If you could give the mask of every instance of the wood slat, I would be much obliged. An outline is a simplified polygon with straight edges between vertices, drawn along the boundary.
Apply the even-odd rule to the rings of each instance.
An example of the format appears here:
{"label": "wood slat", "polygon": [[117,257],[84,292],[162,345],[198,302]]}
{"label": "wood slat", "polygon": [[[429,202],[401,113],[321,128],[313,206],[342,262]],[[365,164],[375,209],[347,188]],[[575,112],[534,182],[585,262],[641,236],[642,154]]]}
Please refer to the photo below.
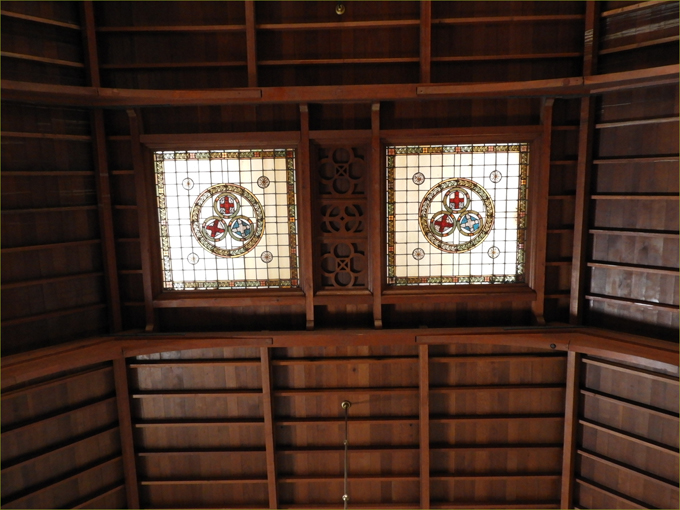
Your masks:
{"label": "wood slat", "polygon": [[420,83],[430,83],[431,77],[432,44],[431,43],[432,38],[431,34],[432,28],[432,8],[430,0],[425,0],[420,2]]}
{"label": "wood slat", "polygon": [[207,420],[185,421],[143,421],[134,423],[135,428],[169,427],[199,427],[242,426],[251,427],[257,425],[264,425],[264,420],[244,420],[234,419],[232,420]]}
{"label": "wood slat", "polygon": [[59,310],[12,319],[4,320],[1,322],[2,328],[33,322],[52,319],[59,317],[92,311],[101,309],[105,309],[107,305],[102,303],[103,304],[96,304]]}
{"label": "wood slat", "polygon": [[253,0],[245,0],[245,18],[246,40],[247,67],[248,79],[248,87],[257,87],[257,57],[256,48],[255,9]]}
{"label": "wood slat", "polygon": [[92,137],[88,135],[78,135],[62,133],[21,132],[11,131],[0,131],[0,136],[8,138],[33,138],[37,139],[60,140],[83,142],[92,142]]}
{"label": "wood slat", "polygon": [[319,365],[329,365],[364,364],[415,363],[419,361],[415,356],[390,356],[388,357],[330,357],[309,359],[301,358],[275,359],[271,360],[272,366]]}
{"label": "wood slat", "polygon": [[653,237],[675,239],[680,239],[680,234],[677,232],[670,232],[654,230],[629,229],[627,230],[606,228],[594,228],[587,231],[591,234],[614,235],[642,237]]}
{"label": "wood slat", "polygon": [[652,40],[639,42],[631,44],[613,47],[600,50],[600,55],[609,54],[637,49],[647,47],[654,46],[671,42],[675,42],[680,40],[680,36],[671,36]]}
{"label": "wood slat", "polygon": [[654,309],[669,311],[678,311],[679,307],[678,305],[651,302],[626,298],[593,294],[585,295],[585,300],[598,301],[636,306],[642,306]]}
{"label": "wood slat", "polygon": [[38,279],[13,282],[2,284],[2,289],[7,290],[31,286],[56,284],[73,280],[104,277],[104,272],[89,272],[87,273],[81,273],[56,277]]}
{"label": "wood slat", "polygon": [[73,507],[75,509],[79,509],[86,508],[98,501],[112,494],[125,490],[125,484],[121,484],[111,488],[105,490]]}
{"label": "wood slat", "polygon": [[217,359],[212,358],[210,359],[192,359],[170,360],[155,360],[132,362],[129,365],[130,368],[154,368],[177,367],[195,367],[218,366],[228,366],[232,365],[239,366],[259,366],[261,362],[259,360],[247,358]]}
{"label": "wood slat", "polygon": [[269,507],[273,509],[278,508],[278,495],[277,480],[276,457],[276,449],[274,413],[274,405],[272,395],[271,362],[269,349],[261,346],[260,350],[261,368],[260,367],[261,374],[265,443],[267,470],[267,479],[269,502]]}
{"label": "wood slat", "polygon": [[12,52],[0,51],[0,57],[10,58],[27,61],[37,62],[45,64],[60,66],[64,67],[81,68],[85,67],[83,63],[58,59],[37,56]]}
{"label": "wood slat", "polygon": [[597,462],[632,474],[662,487],[671,489],[677,491],[679,486],[678,482],[667,480],[651,474],[639,469],[634,468],[623,463],[599,454],[583,449],[578,449],[577,453],[581,456],[589,458]]}
{"label": "wood slat", "polygon": [[101,26],[97,27],[97,32],[108,33],[138,33],[183,32],[245,32],[247,26],[238,24],[231,25],[164,25],[124,26]]}
{"label": "wood slat", "polygon": [[373,324],[375,328],[381,329],[383,325],[382,308],[383,302],[383,291],[385,283],[385,277],[383,273],[381,261],[385,259],[384,235],[385,229],[385,218],[383,212],[384,192],[385,180],[381,171],[383,158],[380,126],[380,103],[372,103],[371,108],[371,132],[370,169],[368,183],[368,195],[370,199],[368,209],[369,225],[369,253],[373,256],[369,256],[369,289],[373,295]]}
{"label": "wood slat", "polygon": [[140,508],[138,485],[137,471],[135,459],[135,449],[129,396],[128,377],[125,359],[123,358],[113,359],[114,379],[116,391],[116,397],[122,454],[123,469],[125,480],[126,495],[128,508]]}
{"label": "wood slat", "polygon": [[654,449],[677,456],[680,456],[679,450],[677,449],[637,435],[633,434],[611,427],[603,425],[584,419],[580,419],[579,422],[583,426],[595,429],[642,445]]}
{"label": "wood slat", "polygon": [[597,359],[589,357],[586,357],[582,359],[584,363],[630,374],[671,384],[676,386],[680,384],[679,378],[645,369],[602,359]]}
{"label": "wood slat", "polygon": [[299,211],[300,248],[301,252],[300,261],[300,277],[305,300],[306,330],[314,329],[314,292],[313,245],[312,241],[315,230],[312,223],[312,191],[310,158],[309,113],[307,103],[299,105],[300,117],[300,142],[298,146],[298,190],[300,201],[298,205]]}
{"label": "wood slat", "polygon": [[624,504],[632,506],[633,508],[646,509],[654,508],[643,503],[623,495],[617,492],[580,477],[575,480],[577,484],[623,502]]}
{"label": "wood slat", "polygon": [[453,24],[483,24],[481,25],[500,23],[532,23],[549,22],[578,21],[583,20],[585,16],[578,14],[564,14],[560,15],[547,15],[487,16],[469,17],[447,18],[441,18],[433,19],[433,24],[440,24],[444,25]]}
{"label": "wood slat", "polygon": [[0,15],[7,17],[24,21],[29,21],[37,23],[75,30],[79,30],[81,29],[80,25],[72,23],[63,22],[46,18],[44,18],[25,14],[2,9],[4,10],[0,10]]}
{"label": "wood slat", "polygon": [[594,125],[598,129],[615,128],[642,125],[667,123],[674,122],[678,122],[680,119],[676,116],[674,117],[660,117],[640,119],[635,119],[623,121],[614,121],[612,122],[598,123]]}
{"label": "wood slat", "polygon": [[670,200],[675,201],[680,200],[680,196],[676,194],[649,194],[645,195],[639,194],[629,194],[625,195],[617,194],[599,194],[595,195],[591,195],[591,199],[596,200],[642,200],[646,201],[665,200]]}
{"label": "wood slat", "polygon": [[573,505],[573,488],[575,476],[575,462],[576,458],[575,454],[578,440],[577,437],[577,423],[579,411],[579,394],[581,363],[582,355],[574,352],[569,352],[567,362],[567,374],[565,404],[565,414],[562,469],[561,492],[561,508],[571,508]]}
{"label": "wood slat", "polygon": [[430,508],[430,434],[429,377],[429,345],[419,345],[419,452],[420,507],[424,509]]}
{"label": "wood slat", "polygon": [[581,394],[585,396],[589,396],[600,400],[646,413],[661,417],[678,421],[679,417],[678,413],[673,413],[660,408],[642,404],[634,401],[617,397],[593,390],[588,390],[582,389]]}
{"label": "wood slat", "polygon": [[112,371],[113,367],[109,365],[105,366],[94,367],[75,373],[66,375],[46,381],[33,384],[13,390],[3,391],[1,397],[2,402],[19,396],[24,396],[37,390],[42,390],[75,381],[83,377],[89,376],[95,373]]}
{"label": "wood slat", "polygon": [[647,274],[657,274],[671,276],[678,276],[680,270],[672,268],[671,269],[651,266],[623,264],[601,261],[596,261],[587,263],[588,267],[602,268],[606,269],[619,270],[634,272],[639,272]]}
{"label": "wood slat", "polygon": [[643,9],[651,8],[659,5],[668,3],[668,0],[648,0],[650,1],[645,1],[623,7],[608,10],[603,12],[601,15],[603,18],[631,12]]}

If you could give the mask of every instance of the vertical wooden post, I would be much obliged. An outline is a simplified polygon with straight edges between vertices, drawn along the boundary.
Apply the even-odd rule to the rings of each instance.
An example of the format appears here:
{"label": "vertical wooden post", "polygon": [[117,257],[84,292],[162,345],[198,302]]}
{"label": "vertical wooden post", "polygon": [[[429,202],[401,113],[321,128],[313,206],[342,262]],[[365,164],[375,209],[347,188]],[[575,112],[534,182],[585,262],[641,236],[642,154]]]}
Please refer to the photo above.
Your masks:
{"label": "vertical wooden post", "polygon": [[383,191],[384,187],[384,174],[382,170],[382,155],[380,139],[380,103],[373,103],[371,111],[371,118],[372,134],[369,188],[369,202],[368,206],[369,228],[369,249],[370,269],[369,287],[373,295],[373,315],[375,328],[382,329],[382,293],[384,276],[383,272],[385,256],[384,239],[384,206],[385,198]]}
{"label": "vertical wooden post", "polygon": [[428,344],[419,345],[419,431],[420,437],[419,441],[420,461],[420,508],[425,509],[430,508],[430,445],[429,422],[429,353]]}
{"label": "vertical wooden post", "polygon": [[[102,255],[104,263],[104,278],[108,304],[109,328],[111,332],[118,332],[122,330],[122,322],[116,251],[114,233],[106,139],[103,113],[102,109],[93,109],[90,115],[92,138],[92,146],[95,166],[94,171],[98,208],[98,213],[101,236]],[[86,64],[89,75],[89,84],[93,87],[101,87],[96,40],[96,29],[92,1],[85,1],[82,5],[83,34]]]}
{"label": "vertical wooden post", "polygon": [[[139,229],[145,308],[146,328],[147,332],[153,331],[155,326],[155,312],[153,306],[153,280],[152,276],[153,268],[149,222],[148,217],[150,206],[147,196],[147,180],[145,176],[146,172],[140,138],[141,130],[139,114],[136,110],[129,109],[127,112],[129,119],[131,139],[131,146],[134,170]],[[152,168],[147,170],[151,172]]]}
{"label": "vertical wooden post", "polygon": [[540,325],[545,324],[544,313],[545,297],[545,278],[547,233],[548,201],[551,151],[552,122],[554,98],[545,98],[542,109],[541,118],[543,132],[541,136],[538,174],[534,180],[537,189],[534,194],[536,207],[533,213],[535,219],[532,221],[533,229],[532,242],[533,246],[532,253],[533,258],[532,269],[532,287],[537,295],[536,300],[531,304],[536,323]]}
{"label": "vertical wooden post", "polygon": [[574,479],[574,467],[576,455],[577,443],[577,437],[576,433],[578,421],[580,376],[581,354],[570,351],[568,352],[567,367],[566,395],[565,402],[565,418],[563,452],[562,482],[561,493],[561,508],[573,508],[572,504]]}
{"label": "vertical wooden post", "polygon": [[301,281],[306,300],[306,328],[311,331],[314,327],[314,292],[313,269],[313,249],[312,242],[314,229],[312,223],[312,202],[311,179],[310,146],[309,131],[309,113],[307,104],[300,104],[300,141],[298,146],[297,163],[298,161],[297,173],[298,179],[299,213],[300,271]]}
{"label": "vertical wooden post", "polygon": [[[587,273],[588,230],[592,160],[592,149],[595,120],[595,98],[589,96],[582,99],[581,104],[579,133],[574,220],[574,240],[573,245],[570,302],[570,324],[581,324],[584,320]],[[586,15],[583,76],[590,76],[595,73],[597,64],[597,45],[599,21],[599,2],[588,1],[586,7]]]}
{"label": "vertical wooden post", "polygon": [[424,0],[420,2],[420,83],[431,83],[431,16],[432,8],[430,0]]}
{"label": "vertical wooden post", "polygon": [[114,374],[114,379],[118,412],[119,429],[121,440],[121,444],[127,502],[127,508],[134,509],[140,508],[134,446],[132,422],[129,398],[129,393],[125,358],[122,356],[113,360]]}
{"label": "vertical wooden post", "polygon": [[266,455],[268,487],[269,501],[269,508],[274,509],[278,508],[278,499],[276,473],[276,459],[273,414],[271,371],[271,365],[269,347],[260,347],[262,389]]}
{"label": "vertical wooden post", "polygon": [[255,9],[253,0],[245,0],[245,14],[246,36],[247,65],[248,81],[248,87],[257,87],[257,66],[256,43]]}

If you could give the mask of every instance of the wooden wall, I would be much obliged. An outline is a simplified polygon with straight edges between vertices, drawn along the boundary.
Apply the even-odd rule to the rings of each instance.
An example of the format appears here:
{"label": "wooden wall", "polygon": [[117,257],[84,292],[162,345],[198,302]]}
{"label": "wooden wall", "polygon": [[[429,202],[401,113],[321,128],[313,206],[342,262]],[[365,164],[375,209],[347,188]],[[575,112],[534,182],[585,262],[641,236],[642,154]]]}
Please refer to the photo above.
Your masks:
{"label": "wooden wall", "polygon": [[639,359],[634,363],[623,363],[602,358],[587,356],[580,361],[579,401],[577,454],[573,500],[575,508],[678,508],[678,367]]}
{"label": "wooden wall", "polygon": [[126,508],[117,405],[111,364],[107,363],[78,369],[3,389],[2,398],[2,508]]}

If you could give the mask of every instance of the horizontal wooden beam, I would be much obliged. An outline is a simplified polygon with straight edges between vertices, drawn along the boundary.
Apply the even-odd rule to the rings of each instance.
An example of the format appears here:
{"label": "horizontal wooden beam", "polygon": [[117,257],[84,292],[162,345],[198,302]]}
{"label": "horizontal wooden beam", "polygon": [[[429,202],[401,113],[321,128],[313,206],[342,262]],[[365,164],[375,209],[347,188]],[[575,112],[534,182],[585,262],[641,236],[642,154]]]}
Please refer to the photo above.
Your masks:
{"label": "horizontal wooden beam", "polygon": [[34,16],[7,10],[0,10],[0,15],[9,18],[18,19],[18,20],[35,22],[36,23],[45,24],[62,28],[66,28],[74,30],[81,30],[81,26],[77,24],[63,22],[46,18]]}
{"label": "horizontal wooden beam", "polygon": [[589,480],[579,477],[575,479],[576,484],[577,484],[605,495],[611,498],[618,500],[617,507],[622,502],[625,506],[625,508],[642,509],[650,509],[655,507],[645,505],[644,503],[626,496],[618,492]]}
{"label": "horizontal wooden beam", "polygon": [[98,493],[94,496],[86,499],[79,504],[73,507],[73,509],[92,508],[96,508],[101,505],[95,503],[99,500],[111,495],[125,490],[125,484],[118,484],[111,488],[108,488]]}
{"label": "horizontal wooden beam", "polygon": [[674,376],[648,370],[639,367],[627,365],[606,360],[602,360],[587,357],[583,358],[583,362],[590,365],[607,368],[607,369],[634,375],[678,386],[680,383],[678,376]]}
{"label": "horizontal wooden beam", "polygon": [[31,251],[45,250],[64,249],[69,249],[89,245],[96,245],[101,243],[101,239],[88,239],[86,240],[74,241],[59,243],[12,247],[3,247],[0,252],[3,254],[19,253]]}
{"label": "horizontal wooden beam", "polygon": [[623,297],[594,294],[589,294],[585,296],[585,300],[596,301],[600,301],[615,304],[620,304],[644,307],[661,311],[676,312],[680,309],[680,306],[671,304],[652,302]]}
{"label": "horizontal wooden beam", "polygon": [[241,359],[237,358],[227,359],[213,359],[187,359],[165,360],[154,360],[135,362],[130,363],[128,368],[155,368],[178,367],[195,367],[218,366],[227,366],[231,365],[240,366],[259,366],[261,361],[250,358]]}
{"label": "horizontal wooden beam", "polygon": [[596,461],[597,462],[626,472],[632,474],[636,477],[640,477],[647,481],[651,482],[655,485],[678,492],[678,482],[664,479],[660,477],[625,464],[621,462],[584,449],[578,449],[577,453],[582,456]]}
{"label": "horizontal wooden beam", "polygon": [[646,405],[626,399],[620,398],[593,390],[581,389],[580,393],[585,396],[594,398],[601,401],[606,402],[638,411],[660,417],[676,421],[679,421],[679,417],[678,413],[674,413],[660,408]]}
{"label": "horizontal wooden beam", "polygon": [[550,95],[577,95],[678,82],[680,65],[669,65],[647,69],[582,77],[574,77],[543,80],[509,82],[431,85],[422,87],[415,84],[387,84],[324,86],[303,86],[216,90],[162,90],[118,89],[41,84],[8,80],[1,80],[3,100],[69,106],[114,108],[127,107],[209,105],[277,103],[328,103],[396,101],[430,98],[458,98],[515,96],[534,97]]}
{"label": "horizontal wooden beam", "polygon": [[619,270],[649,274],[658,274],[670,276],[678,276],[680,270],[673,268],[666,268],[650,266],[623,264],[601,261],[587,262],[588,267],[601,268],[615,270]]}
{"label": "horizontal wooden beam", "polygon": [[139,428],[192,427],[220,427],[224,426],[228,427],[241,426],[251,427],[265,424],[263,420],[244,420],[230,419],[228,420],[206,420],[184,421],[146,421],[133,423],[135,428]]}
{"label": "horizontal wooden beam", "polygon": [[88,369],[77,373],[70,374],[46,381],[33,384],[15,390],[3,391],[1,397],[2,402],[20,396],[24,396],[37,390],[44,390],[58,385],[71,383],[96,373],[112,372],[113,369],[111,365],[88,368]]}
{"label": "horizontal wooden beam", "polygon": [[678,449],[626,431],[587,420],[582,419],[578,422],[585,427],[595,429],[627,440],[677,457],[680,456]]}
{"label": "horizontal wooden beam", "polygon": [[207,397],[260,397],[262,394],[261,390],[188,390],[166,391],[151,391],[132,393],[131,397],[135,399],[164,398],[184,398]]}
{"label": "horizontal wooden beam", "polygon": [[644,1],[634,4],[623,7],[608,10],[601,13],[600,17],[608,17],[631,12],[639,10],[644,9],[655,7],[661,4],[665,4],[670,3],[666,0],[652,0],[648,1]]}

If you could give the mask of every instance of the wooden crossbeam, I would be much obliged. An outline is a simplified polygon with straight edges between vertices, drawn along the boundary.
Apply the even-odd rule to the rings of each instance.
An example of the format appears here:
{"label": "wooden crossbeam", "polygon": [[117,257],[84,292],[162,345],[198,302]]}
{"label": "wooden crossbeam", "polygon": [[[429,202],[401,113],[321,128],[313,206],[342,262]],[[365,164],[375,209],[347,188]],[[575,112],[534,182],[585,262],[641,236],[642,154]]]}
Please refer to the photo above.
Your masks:
{"label": "wooden crossbeam", "polygon": [[429,404],[429,345],[419,345],[419,441],[420,463],[420,508],[425,509],[430,508],[430,461]]}
{"label": "wooden crossbeam", "polygon": [[263,402],[264,426],[267,470],[267,480],[269,500],[269,507],[273,509],[278,508],[278,497],[277,484],[275,439],[274,432],[274,423],[270,352],[267,347],[260,347],[261,365],[262,394]]}

